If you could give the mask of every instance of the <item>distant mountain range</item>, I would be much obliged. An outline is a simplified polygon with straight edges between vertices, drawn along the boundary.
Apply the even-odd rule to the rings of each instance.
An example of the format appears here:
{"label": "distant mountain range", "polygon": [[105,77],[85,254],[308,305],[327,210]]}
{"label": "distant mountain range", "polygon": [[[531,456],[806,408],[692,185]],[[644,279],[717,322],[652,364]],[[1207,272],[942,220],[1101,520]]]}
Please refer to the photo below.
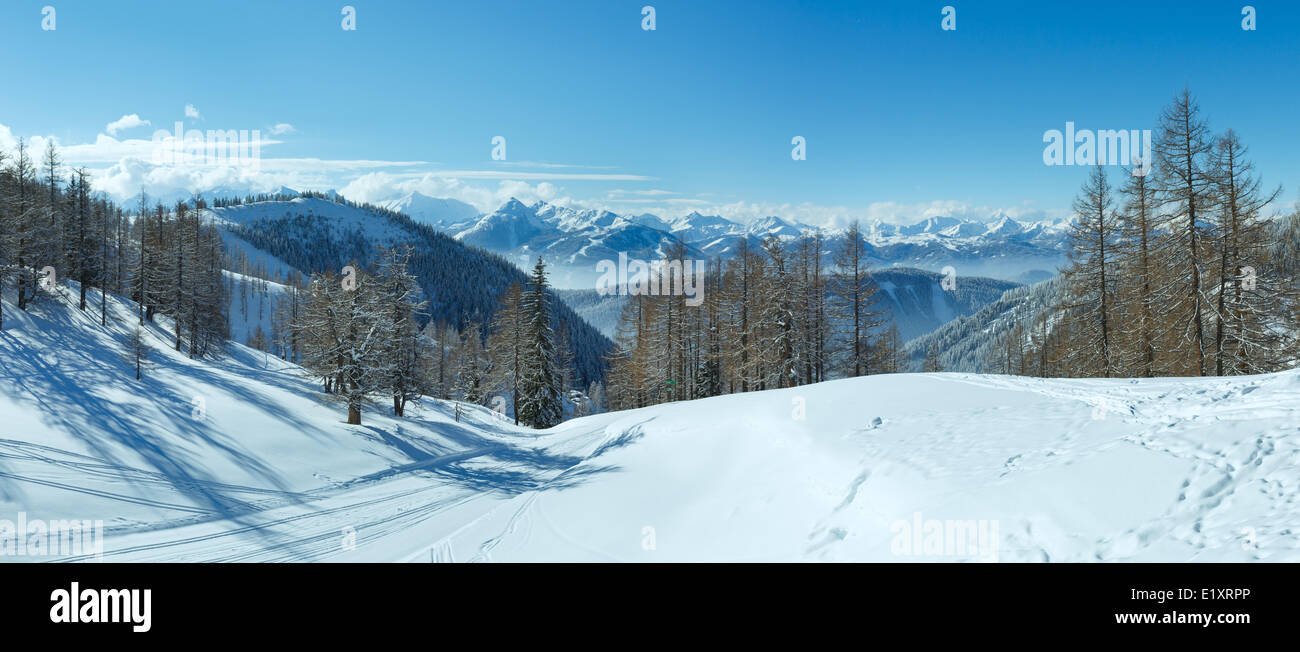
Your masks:
{"label": "distant mountain range", "polygon": [[[816,230],[813,226],[771,215],[746,224],[696,212],[672,219],[651,214],[623,215],[600,209],[579,209],[540,202],[529,205],[512,198],[496,210],[466,222],[464,207],[435,204],[436,200],[413,194],[385,205],[429,206],[427,214],[411,216],[446,232],[461,241],[502,255],[525,268],[541,256],[552,268],[558,286],[570,288],[594,287],[599,260],[617,260],[619,253],[645,260],[660,258],[676,243],[682,243],[692,258],[727,258],[735,253],[741,239],[756,245],[771,234],[787,240]],[[962,276],[984,276],[1019,282],[1033,282],[1053,275],[1065,259],[1068,222],[1019,222],[1002,213],[983,221],[946,217],[932,217],[915,224],[901,226],[878,221],[863,226],[869,262],[873,267],[912,267],[938,272],[951,265]],[[843,243],[844,229],[823,229],[828,262]]]}
{"label": "distant mountain range", "polygon": [[[361,256],[374,244],[418,241],[443,253],[425,261],[422,280],[437,303],[449,302],[434,312],[455,322],[487,319],[507,274],[488,272],[480,281],[490,285],[489,298],[467,300],[470,288],[450,289],[465,282],[463,263],[476,270],[493,266],[446,248],[453,241],[492,253],[527,270],[539,255],[547,261],[552,281],[566,302],[602,335],[613,336],[623,297],[599,297],[593,292],[599,260],[617,260],[620,254],[645,260],[659,259],[680,242],[691,258],[730,258],[744,239],[757,246],[769,235],[791,240],[817,228],[773,215],[746,223],[694,212],[671,219],[648,213],[629,215],[598,209],[580,209],[542,202],[527,204],[513,198],[486,215],[465,202],[411,192],[376,205],[381,212],[371,212],[317,199],[262,203],[215,210],[228,248],[239,249],[278,274],[293,266],[305,271],[336,267],[344,257]],[[1054,275],[1065,257],[1068,222],[1021,222],[1001,213],[981,221],[938,215],[907,226],[876,221],[862,226],[869,263],[881,292],[880,307],[891,314],[905,340],[913,340],[955,320],[970,316],[1021,283],[1034,283]],[[222,187],[196,194],[209,202],[258,195],[301,197],[299,192],[286,187],[260,192]],[[583,354],[586,371],[595,376],[599,352],[609,345],[591,331],[573,334],[591,349]],[[312,218],[312,226],[330,229],[288,238],[268,237],[305,215]],[[843,243],[844,229],[823,229],[827,265]],[[940,272],[952,265],[959,279],[957,292],[939,290]],[[179,193],[174,197],[150,197],[150,202],[170,202],[197,196]],[[438,243],[435,233],[448,238]]]}
{"label": "distant mountain range", "polygon": [[[467,244],[495,253],[528,270],[539,255],[550,265],[556,287],[580,289],[594,287],[599,274],[595,265],[602,260],[617,260],[620,253],[643,260],[660,259],[673,244],[682,243],[692,258],[730,258],[743,238],[756,245],[771,234],[789,240],[817,228],[774,215],[744,223],[695,211],[675,218],[650,214],[620,214],[600,209],[580,209],[540,201],[527,205],[514,197],[485,215],[469,204],[455,199],[432,197],[416,191],[372,204],[407,216]],[[1069,221],[1019,221],[1003,213],[995,213],[982,220],[937,215],[906,226],[878,221],[862,224],[869,264],[874,268],[909,267],[938,272],[951,265],[959,275],[987,277],[1030,284],[1054,276],[1066,257]],[[219,186],[196,194],[210,202],[253,195],[297,196],[299,192],[287,187],[263,191]],[[844,229],[823,229],[827,263],[843,244]],[[150,203],[192,199],[196,193],[178,191],[166,196],[150,196]],[[133,208],[139,197],[125,199],[123,205]]]}

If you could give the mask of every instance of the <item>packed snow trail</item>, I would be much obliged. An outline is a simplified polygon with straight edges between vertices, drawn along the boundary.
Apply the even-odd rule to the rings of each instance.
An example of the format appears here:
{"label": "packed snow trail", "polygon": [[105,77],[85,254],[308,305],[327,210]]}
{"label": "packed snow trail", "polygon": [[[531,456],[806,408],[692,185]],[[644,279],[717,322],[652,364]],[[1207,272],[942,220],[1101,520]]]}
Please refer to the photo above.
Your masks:
{"label": "packed snow trail", "polygon": [[[541,432],[516,427],[485,409],[466,405],[458,423],[453,405],[428,400],[405,419],[389,418],[378,404],[365,412],[363,426],[350,426],[299,368],[235,344],[216,360],[192,360],[168,347],[167,322],[149,327],[156,363],[138,383],[115,352],[135,316],[129,304],[111,302],[110,327],[58,301],[35,305],[27,314],[5,305],[5,330],[0,332],[0,519],[91,519],[105,522],[104,561],[1300,561],[1300,372],[1223,379],[1080,380],[951,374],[885,375],[677,403],[576,419]],[[30,556],[0,554],[0,561],[81,561],[88,555]]]}

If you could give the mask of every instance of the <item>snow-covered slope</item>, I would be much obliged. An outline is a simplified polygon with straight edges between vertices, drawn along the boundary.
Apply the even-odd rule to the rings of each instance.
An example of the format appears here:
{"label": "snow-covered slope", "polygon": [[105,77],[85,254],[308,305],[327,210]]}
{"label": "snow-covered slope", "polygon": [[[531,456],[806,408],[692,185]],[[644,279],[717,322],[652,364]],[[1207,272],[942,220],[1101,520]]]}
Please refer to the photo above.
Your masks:
{"label": "snow-covered slope", "polygon": [[273,316],[282,298],[289,288],[282,284],[223,270],[223,276],[227,287],[228,299],[227,315],[229,319],[230,340],[248,345],[251,337],[260,330],[263,337],[269,342],[273,333]]}
{"label": "snow-covered slope", "polygon": [[[1300,376],[1295,372],[1254,378],[1136,381],[1059,381],[950,374],[867,377],[793,389],[730,396],[587,418],[564,424],[547,441],[580,443],[588,461],[576,468],[590,478],[570,489],[527,492],[434,547],[443,558],[507,561],[861,561],[1300,561],[1300,541],[1293,530],[1300,514],[1300,407]],[[806,407],[806,420],[791,416],[799,405]]]}
{"label": "snow-covered slope", "polygon": [[957,318],[974,313],[1017,285],[1010,282],[980,277],[956,277],[954,290],[944,290],[942,275],[922,270],[907,268],[892,268],[873,271],[872,278],[878,289],[874,309],[884,311],[897,327],[905,342],[930,332]]}
{"label": "snow-covered slope", "polygon": [[[925,355],[932,345],[940,352],[939,358],[943,369],[951,371],[974,372],[987,371],[986,366],[996,348],[999,338],[1012,332],[1018,324],[1025,333],[1033,330],[1036,317],[1056,310],[1060,300],[1061,281],[1059,276],[1031,285],[1012,288],[987,303],[977,311],[957,318],[908,342],[907,349],[915,368],[919,369]],[[1004,371],[1000,366],[993,371]]]}
{"label": "snow-covered slope", "polygon": [[557,290],[557,295],[581,317],[604,335],[612,339],[616,338],[619,321],[628,296],[615,294],[603,295],[592,289],[573,289],[569,290]]}
{"label": "snow-covered slope", "polygon": [[877,376],[665,405],[576,419],[541,433],[518,429],[475,407],[457,424],[448,405],[429,403],[412,418],[394,419],[368,408],[361,426],[345,425],[338,405],[322,405],[315,385],[293,367],[236,345],[218,361],[194,361],[167,349],[165,332],[152,331],[159,364],[137,383],[114,352],[132,318],[129,306],[115,301],[108,330],[70,305],[46,303],[25,315],[6,302],[0,350],[0,519],[102,519],[107,529],[102,558],[112,561],[285,560],[484,561],[919,560],[1080,561],[1300,561],[1300,372],[1228,379],[1056,380],[953,374]]}
{"label": "snow-covered slope", "polygon": [[[21,313],[7,297],[0,340],[0,520],[103,520],[105,560],[174,561],[226,560],[398,559],[451,532],[517,493],[551,480],[578,461],[557,451],[537,450],[535,436],[497,419],[487,409],[468,407],[459,424],[448,406],[430,404],[404,419],[387,418],[381,405],[366,409],[362,426],[345,425],[339,405],[322,403],[318,386],[295,367],[235,343],[217,360],[192,360],[170,348],[168,320],[147,328],[154,362],[140,382],[119,355],[122,340],[136,321],[130,305],[110,297],[110,327],[100,328],[97,315],[76,311],[72,290],[65,288],[67,301],[35,304],[31,313]],[[0,554],[0,561],[37,561],[49,558]],[[344,542],[354,532],[356,548]]]}

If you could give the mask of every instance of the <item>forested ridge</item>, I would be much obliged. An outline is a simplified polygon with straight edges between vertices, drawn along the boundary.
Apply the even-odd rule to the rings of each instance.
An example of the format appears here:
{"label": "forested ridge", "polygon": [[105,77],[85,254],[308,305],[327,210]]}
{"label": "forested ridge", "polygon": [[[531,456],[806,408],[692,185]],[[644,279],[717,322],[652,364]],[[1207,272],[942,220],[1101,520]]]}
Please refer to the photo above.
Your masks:
{"label": "forested ridge", "polygon": [[[373,267],[378,255],[377,245],[407,244],[411,249],[406,268],[417,280],[429,302],[419,322],[446,323],[461,331],[470,323],[485,324],[491,321],[501,297],[511,285],[526,283],[527,275],[499,255],[463,244],[425,224],[418,223],[404,214],[371,205],[318,197],[314,198],[357,208],[398,236],[379,238],[359,224],[343,229],[330,220],[318,219],[309,206],[286,202],[281,214],[230,224],[228,228],[242,239],[307,274],[331,271],[338,273],[344,266]],[[556,327],[564,326],[566,339],[573,344],[575,372],[584,385],[604,380],[604,359],[612,343],[559,300],[553,300]]]}

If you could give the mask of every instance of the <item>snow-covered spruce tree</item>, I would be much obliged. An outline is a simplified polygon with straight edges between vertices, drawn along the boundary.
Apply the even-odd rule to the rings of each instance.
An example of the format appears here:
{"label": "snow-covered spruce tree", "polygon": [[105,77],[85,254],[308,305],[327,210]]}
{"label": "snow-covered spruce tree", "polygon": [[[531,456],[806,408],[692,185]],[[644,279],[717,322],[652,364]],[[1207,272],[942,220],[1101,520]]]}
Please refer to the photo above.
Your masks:
{"label": "snow-covered spruce tree", "polygon": [[406,268],[411,253],[409,248],[395,248],[382,251],[378,274],[372,281],[376,285],[378,312],[374,317],[383,340],[380,356],[379,380],[385,390],[392,398],[394,416],[403,416],[407,403],[417,400],[429,391],[426,352],[431,344],[422,337],[415,317],[429,305],[416,279]]}
{"label": "snow-covered spruce tree", "polygon": [[1116,260],[1118,256],[1118,237],[1112,189],[1103,167],[1099,165],[1093,167],[1073,205],[1076,217],[1072,224],[1069,239],[1070,266],[1064,271],[1065,295],[1062,307],[1064,316],[1070,323],[1074,334],[1066,360],[1082,376],[1111,377],[1117,373],[1114,334],[1114,304],[1116,292]]}
{"label": "snow-covered spruce tree", "polygon": [[348,412],[347,423],[357,425],[361,424],[361,411],[366,398],[380,386],[382,357],[387,344],[377,312],[382,308],[369,275],[358,270],[355,288],[336,293],[335,317],[342,321],[338,324],[336,345],[333,349],[335,362],[334,374],[338,379],[337,395],[346,403]]}
{"label": "snow-covered spruce tree", "polygon": [[785,246],[777,236],[769,236],[761,243],[768,258],[767,270],[760,288],[760,298],[761,311],[759,315],[760,328],[759,355],[764,361],[765,377],[760,380],[762,388],[783,388],[798,385],[800,361],[797,356],[796,337],[796,301],[800,293],[796,276],[792,273]]}
{"label": "snow-covered spruce tree", "polygon": [[560,422],[563,417],[550,302],[547,289],[544,263],[540,256],[532,274],[530,287],[524,296],[522,306],[525,322],[525,342],[522,352],[521,376],[519,382],[518,415],[521,423],[537,429],[548,428]]}

